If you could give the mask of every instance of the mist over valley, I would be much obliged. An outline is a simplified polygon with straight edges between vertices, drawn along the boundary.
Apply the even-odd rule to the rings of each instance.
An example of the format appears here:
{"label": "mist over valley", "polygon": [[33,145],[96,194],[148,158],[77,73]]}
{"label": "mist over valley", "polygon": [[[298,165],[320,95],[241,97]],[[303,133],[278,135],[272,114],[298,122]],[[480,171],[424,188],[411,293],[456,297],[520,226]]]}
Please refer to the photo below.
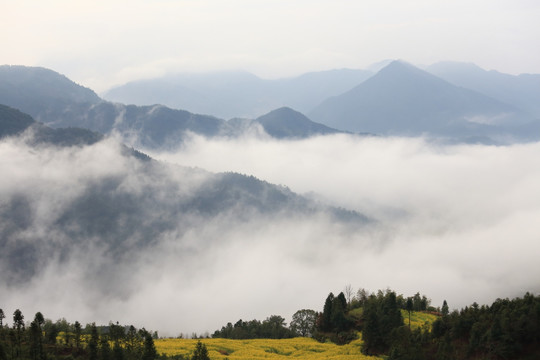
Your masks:
{"label": "mist over valley", "polygon": [[[4,74],[13,70],[27,72],[33,81],[3,80],[2,105],[0,153],[4,175],[1,185],[2,290],[4,308],[20,308],[28,313],[41,311],[51,318],[65,317],[105,323],[111,320],[157,329],[164,335],[211,331],[234,318],[264,318],[274,313],[289,317],[300,308],[320,309],[320,300],[331,290],[338,292],[347,284],[373,290],[389,287],[404,294],[427,293],[435,305],[445,299],[455,307],[538,291],[537,236],[535,224],[539,214],[537,185],[540,175],[535,162],[540,150],[537,142],[508,135],[506,144],[468,143],[474,133],[460,137],[430,135],[401,137],[343,131],[315,122],[294,109],[283,107],[258,118],[225,120],[158,105],[138,106],[105,102],[91,92],[46,69],[3,67]],[[17,105],[43,122],[38,124],[31,117],[13,108]],[[52,81],[55,91],[39,91]],[[46,83],[38,76],[50,76]]]}

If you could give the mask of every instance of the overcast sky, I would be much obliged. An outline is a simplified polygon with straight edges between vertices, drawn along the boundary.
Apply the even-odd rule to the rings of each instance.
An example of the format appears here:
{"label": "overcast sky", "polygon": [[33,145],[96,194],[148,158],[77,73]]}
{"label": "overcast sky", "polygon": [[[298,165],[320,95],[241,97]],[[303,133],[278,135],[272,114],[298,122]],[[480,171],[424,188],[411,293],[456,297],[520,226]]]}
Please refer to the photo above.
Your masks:
{"label": "overcast sky", "polygon": [[74,1],[0,0],[0,63],[48,67],[65,75],[77,82],[99,92],[134,79],[153,77],[169,72],[176,72],[238,69],[247,70],[265,78],[290,76],[309,71],[337,68],[364,68],[383,59],[403,59],[415,64],[429,64],[443,60],[474,62],[484,68],[510,73],[540,73],[540,2],[533,0],[412,0],[408,1],[392,0],[196,0],[112,0]]}

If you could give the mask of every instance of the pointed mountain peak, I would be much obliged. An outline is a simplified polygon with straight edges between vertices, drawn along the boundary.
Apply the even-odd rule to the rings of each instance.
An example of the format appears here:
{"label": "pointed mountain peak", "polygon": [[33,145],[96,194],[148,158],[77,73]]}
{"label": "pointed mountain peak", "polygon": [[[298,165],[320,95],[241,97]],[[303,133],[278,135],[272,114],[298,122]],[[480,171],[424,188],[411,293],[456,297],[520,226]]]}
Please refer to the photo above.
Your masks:
{"label": "pointed mountain peak", "polygon": [[[377,83],[382,86],[393,86],[392,84],[401,86],[406,83],[410,84],[413,83],[422,83],[439,84],[439,86],[445,86],[446,81],[409,63],[402,60],[394,60],[376,74],[365,82],[364,84]],[[359,87],[364,86],[361,83]]]}
{"label": "pointed mountain peak", "polygon": [[386,73],[404,72],[406,71],[411,72],[411,71],[420,73],[424,71],[413,65],[403,60],[395,60],[391,62],[386,66],[380,70],[377,74]]}
{"label": "pointed mountain peak", "polygon": [[285,117],[289,118],[292,117],[299,118],[303,118],[307,119],[307,117],[303,114],[289,107],[283,107],[273,110],[268,113],[257,118],[257,121],[263,121],[266,119],[271,119],[279,117]]}

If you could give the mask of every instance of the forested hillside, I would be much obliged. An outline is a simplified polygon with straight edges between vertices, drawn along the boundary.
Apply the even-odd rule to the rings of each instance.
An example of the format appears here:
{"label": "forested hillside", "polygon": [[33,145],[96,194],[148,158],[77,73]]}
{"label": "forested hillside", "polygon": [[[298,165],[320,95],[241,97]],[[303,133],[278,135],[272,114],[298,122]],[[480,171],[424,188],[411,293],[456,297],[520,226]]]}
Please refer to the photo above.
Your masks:
{"label": "forested hillside", "polygon": [[[38,312],[29,323],[19,309],[14,310],[12,326],[7,314],[0,308],[0,360],[43,360],[47,359],[70,360],[150,360],[171,358],[176,360],[237,359],[307,359],[318,358],[355,359],[384,357],[390,360],[407,359],[534,359],[540,355],[540,297],[527,293],[523,297],[512,299],[498,299],[489,306],[476,304],[450,312],[445,300],[441,307],[433,308],[426,297],[419,294],[406,298],[390,290],[370,294],[361,288],[354,297],[347,301],[343,292],[336,297],[332,293],[326,298],[322,312],[304,309],[296,312],[288,328],[282,316],[274,315],[261,322],[256,320],[245,322],[240,320],[233,325],[229,323],[210,337],[199,337],[199,341],[167,338],[159,338],[157,332],[111,322],[107,325],[88,324],[84,327],[77,321],[70,323],[63,319],[53,322]],[[410,323],[410,316],[417,318],[423,313],[424,324]],[[329,340],[336,344],[329,346]]]}

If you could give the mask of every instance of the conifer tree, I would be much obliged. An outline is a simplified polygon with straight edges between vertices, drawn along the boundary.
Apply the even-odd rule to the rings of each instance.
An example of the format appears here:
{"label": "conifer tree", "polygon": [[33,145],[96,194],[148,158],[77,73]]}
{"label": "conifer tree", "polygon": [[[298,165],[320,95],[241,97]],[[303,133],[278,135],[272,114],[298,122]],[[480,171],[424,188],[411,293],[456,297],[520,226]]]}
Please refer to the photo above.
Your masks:
{"label": "conifer tree", "polygon": [[321,322],[321,326],[320,326],[322,331],[330,331],[331,329],[332,317],[332,311],[334,298],[334,294],[330,293],[327,297],[324,304]]}
{"label": "conifer tree", "polygon": [[191,358],[191,360],[210,360],[206,346],[199,340],[197,343],[196,347],[193,354]]}
{"label": "conifer tree", "polygon": [[97,329],[95,323],[92,323],[90,331],[90,339],[88,345],[89,360],[98,360],[98,347],[99,337]]}
{"label": "conifer tree", "polygon": [[110,360],[111,358],[111,354],[110,356],[111,351],[109,341],[108,336],[103,336],[101,337],[100,354],[100,360]]}
{"label": "conifer tree", "polygon": [[82,332],[81,325],[78,321],[75,321],[74,325],[74,329],[75,345],[78,352],[80,349],[81,340],[81,336]]}
{"label": "conifer tree", "polygon": [[25,329],[24,321],[24,317],[19,309],[16,309],[16,310],[13,315],[13,326],[15,338],[15,357],[19,358],[21,350],[20,348],[22,339],[22,335]]}
{"label": "conifer tree", "polygon": [[443,304],[441,310],[443,317],[447,316],[449,313],[449,308],[447,303],[445,299],[443,302]]}
{"label": "conifer tree", "polygon": [[144,347],[142,360],[153,360],[157,359],[158,355],[155,346],[152,335],[148,332],[145,333]]}
{"label": "conifer tree", "polygon": [[413,309],[413,301],[411,297],[409,297],[407,298],[406,307],[407,312],[408,310],[409,324],[409,331],[411,327],[411,313]]}

